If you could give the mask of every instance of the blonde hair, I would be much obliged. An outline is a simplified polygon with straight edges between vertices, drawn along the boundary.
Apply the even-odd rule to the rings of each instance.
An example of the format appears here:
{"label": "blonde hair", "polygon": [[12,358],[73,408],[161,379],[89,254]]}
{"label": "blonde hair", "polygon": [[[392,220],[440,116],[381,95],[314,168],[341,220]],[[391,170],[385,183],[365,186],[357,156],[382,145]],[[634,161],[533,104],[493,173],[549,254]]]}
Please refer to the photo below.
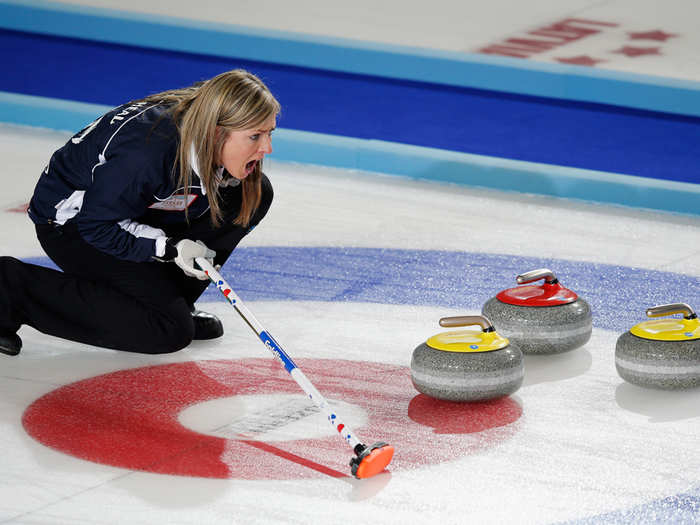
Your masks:
{"label": "blonde hair", "polygon": [[[171,90],[151,95],[142,100],[148,102],[172,105],[171,111],[180,133],[177,156],[179,171],[176,175],[179,188],[183,186],[186,200],[192,177],[192,145],[198,160],[197,171],[209,197],[211,222],[217,226],[221,224],[222,215],[217,198],[213,198],[218,192],[216,159],[220,156],[225,141],[231,131],[255,128],[280,112],[280,105],[265,84],[256,76],[244,70],[236,69],[218,75],[206,81],[197,83],[185,88]],[[262,159],[247,177],[241,181],[242,199],[239,213],[233,222],[246,228],[261,200]],[[222,128],[225,133],[217,133],[217,127]]]}

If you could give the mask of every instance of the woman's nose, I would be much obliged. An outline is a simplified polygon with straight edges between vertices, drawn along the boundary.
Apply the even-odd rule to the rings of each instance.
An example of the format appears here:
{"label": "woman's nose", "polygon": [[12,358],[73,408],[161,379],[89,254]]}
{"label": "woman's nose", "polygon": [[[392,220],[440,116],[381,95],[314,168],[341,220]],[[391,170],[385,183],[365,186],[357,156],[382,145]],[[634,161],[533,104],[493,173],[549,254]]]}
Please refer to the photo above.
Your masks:
{"label": "woman's nose", "polygon": [[261,151],[266,154],[270,154],[272,151],[271,138],[270,136],[266,136],[262,141],[261,143],[260,150]]}

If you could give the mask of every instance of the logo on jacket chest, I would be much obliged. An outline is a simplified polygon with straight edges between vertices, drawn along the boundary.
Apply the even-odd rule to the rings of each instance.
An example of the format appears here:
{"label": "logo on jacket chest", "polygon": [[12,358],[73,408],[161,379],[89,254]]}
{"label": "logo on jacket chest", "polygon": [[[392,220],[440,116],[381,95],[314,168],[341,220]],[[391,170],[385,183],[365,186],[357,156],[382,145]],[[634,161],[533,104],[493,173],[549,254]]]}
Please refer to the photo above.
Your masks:
{"label": "logo on jacket chest", "polygon": [[154,209],[166,211],[183,211],[191,206],[193,202],[197,199],[198,195],[188,194],[187,196],[181,195],[173,195],[167,198],[154,203],[148,207]]}

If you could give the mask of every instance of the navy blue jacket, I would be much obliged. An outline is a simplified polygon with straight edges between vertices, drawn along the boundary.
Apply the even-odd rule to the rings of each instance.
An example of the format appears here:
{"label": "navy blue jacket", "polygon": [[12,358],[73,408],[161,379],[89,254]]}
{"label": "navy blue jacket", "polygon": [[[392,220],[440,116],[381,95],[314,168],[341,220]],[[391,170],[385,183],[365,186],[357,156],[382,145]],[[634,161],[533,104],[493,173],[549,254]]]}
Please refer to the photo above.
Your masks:
{"label": "navy blue jacket", "polygon": [[[154,255],[162,256],[167,226],[186,222],[183,188],[175,188],[179,167],[176,159],[179,134],[166,106],[137,102],[123,105],[107,113],[76,134],[62,147],[54,153],[39,180],[29,206],[29,217],[37,224],[63,224],[73,220],[84,240],[103,252],[121,259],[139,262],[151,260]],[[190,221],[209,212],[209,202],[195,169],[188,195],[187,210]]]}

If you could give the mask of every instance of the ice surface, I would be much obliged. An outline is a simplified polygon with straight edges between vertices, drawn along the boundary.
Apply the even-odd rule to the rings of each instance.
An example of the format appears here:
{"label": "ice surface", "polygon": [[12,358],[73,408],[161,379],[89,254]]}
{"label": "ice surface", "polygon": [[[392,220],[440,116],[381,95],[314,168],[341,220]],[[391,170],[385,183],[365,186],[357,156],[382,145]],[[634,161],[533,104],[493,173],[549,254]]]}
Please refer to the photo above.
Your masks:
{"label": "ice surface", "polygon": [[[700,222],[693,218],[413,182],[382,176],[271,162],[268,169],[276,190],[276,202],[269,216],[241,246],[241,261],[264,269],[232,279],[257,317],[368,442],[389,437],[397,451],[389,473],[363,483],[348,477],[351,453],[343,441],[328,433],[321,415],[305,408],[303,396],[227,303],[210,293],[199,306],[224,318],[226,333],[221,340],[196,342],[182,352],[164,356],[137,356],[52,339],[26,327],[21,332],[25,345],[19,358],[3,358],[0,435],[5,449],[0,497],[0,518],[12,523],[183,523],[191,521],[219,523],[413,522],[418,514],[424,523],[485,522],[543,523],[584,520],[593,515],[609,522],[658,516],[683,520],[694,514],[700,465],[697,449],[699,392],[650,392],[624,383],[614,371],[614,345],[618,332],[595,320],[592,340],[581,349],[559,356],[527,357],[524,387],[502,402],[473,408],[431,404],[413,389],[407,374],[412,348],[440,330],[439,317],[477,313],[476,305],[434,304],[454,297],[458,290],[422,301],[447,267],[416,266],[402,257],[415,249],[473,253],[496,257],[506,253],[512,266],[553,257],[593,274],[598,263],[626,269],[633,252],[636,272],[674,269],[678,279],[697,279],[699,265],[679,266],[679,262],[700,258],[698,247],[679,240],[679,228],[687,238],[700,235]],[[129,373],[143,367],[190,364],[224,389],[239,379],[251,385],[240,397],[219,397],[191,405],[179,413],[183,427],[233,444],[240,429],[260,433],[253,439],[267,447],[241,455],[241,445],[224,447],[219,459],[229,466],[228,479],[157,474],[91,461],[42,445],[22,427],[22,414],[36,399],[61,387],[107,374]],[[3,211],[29,198],[40,158],[66,135],[3,126],[1,143],[15,182],[1,203]],[[291,248],[300,256],[321,247],[329,252],[312,269],[319,289],[343,267],[347,286],[364,294],[313,296],[314,276],[294,279],[292,256],[287,269],[291,274],[267,301],[258,295],[273,276],[264,272],[265,256],[276,266]],[[2,211],[3,254],[40,258],[28,220],[21,213]],[[409,301],[381,300],[402,275],[420,292]],[[649,282],[627,283],[625,302],[640,300],[641,316]],[[389,281],[377,286],[360,254],[384,264]],[[457,286],[468,296],[471,289],[485,290],[477,271],[465,272]],[[283,390],[274,394],[258,383],[274,371]],[[113,443],[133,439],[124,427]],[[255,479],[235,477],[252,469]],[[279,472],[300,474],[282,480]],[[161,438],[177,443],[177,433]],[[84,413],[86,430],[90,425],[90,413]]]}
{"label": "ice surface", "polygon": [[[18,524],[95,523],[103,524],[202,523],[697,523],[700,519],[700,452],[700,391],[666,392],[647,390],[623,382],[614,371],[614,344],[619,332],[640,319],[650,303],[696,299],[700,288],[700,220],[695,217],[410,181],[394,177],[275,162],[274,155],[265,167],[275,186],[275,202],[268,216],[224,268],[248,306],[365,441],[388,439],[397,449],[389,471],[364,482],[349,477],[350,448],[336,436],[228,304],[209,292],[198,306],[223,318],[227,331],[220,340],[196,342],[180,353],[158,356],[126,354],[57,340],[23,326],[24,347],[19,358],[0,357],[0,441],[3,445],[0,486],[0,522]],[[392,2],[345,5],[308,1],[279,17],[280,4],[251,8],[244,2],[168,3],[167,14],[144,2],[70,2],[222,22],[455,51],[470,51],[566,17],[619,21],[618,28],[567,48],[568,54],[607,53],[603,68],[700,80],[700,65],[695,53],[697,3],[686,0],[660,10],[653,0],[534,2],[515,5],[511,2],[414,5]],[[515,286],[515,274],[554,262],[554,271],[571,287],[593,300],[593,337],[583,348],[557,356],[526,356],[524,385],[511,397],[479,405],[459,406],[431,401],[412,388],[408,371],[412,349],[439,331],[439,317],[477,313],[482,301],[502,288]],[[43,444],[22,421],[28,408],[47,395],[108,378],[157,377],[162,370],[179,371],[158,402],[149,382],[119,383],[122,402],[99,408],[100,392],[86,401],[63,404],[76,419],[74,446],[95,444],[94,429],[113,429],[103,435],[117,454],[145,435],[160,447],[194,443],[179,459],[162,456],[182,466],[190,458],[207,458],[222,476],[213,478],[206,464],[199,475],[171,475],[105,463]],[[0,124],[0,254],[34,260],[44,256],[23,210],[52,151],[64,143],[71,133]],[[611,53],[630,32],[658,28],[680,35],[663,44],[662,55],[633,58]],[[156,412],[121,414],[125,399]],[[205,383],[215,394],[189,402]],[[152,424],[148,417],[165,414],[169,427]],[[214,456],[204,454],[205,444],[221,447]],[[556,53],[544,53],[536,59],[553,61]]]}

